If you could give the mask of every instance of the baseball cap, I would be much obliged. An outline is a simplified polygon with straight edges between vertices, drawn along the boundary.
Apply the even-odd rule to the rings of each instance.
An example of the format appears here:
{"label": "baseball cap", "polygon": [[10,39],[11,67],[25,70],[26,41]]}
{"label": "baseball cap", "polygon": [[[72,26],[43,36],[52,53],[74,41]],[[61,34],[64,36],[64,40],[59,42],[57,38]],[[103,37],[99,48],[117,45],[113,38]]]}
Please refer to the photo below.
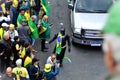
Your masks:
{"label": "baseball cap", "polygon": [[16,65],[21,65],[22,63],[22,59],[17,59],[16,61]]}
{"label": "baseball cap", "polygon": [[2,26],[3,27],[7,27],[10,26],[6,23],[2,23],[1,27]]}

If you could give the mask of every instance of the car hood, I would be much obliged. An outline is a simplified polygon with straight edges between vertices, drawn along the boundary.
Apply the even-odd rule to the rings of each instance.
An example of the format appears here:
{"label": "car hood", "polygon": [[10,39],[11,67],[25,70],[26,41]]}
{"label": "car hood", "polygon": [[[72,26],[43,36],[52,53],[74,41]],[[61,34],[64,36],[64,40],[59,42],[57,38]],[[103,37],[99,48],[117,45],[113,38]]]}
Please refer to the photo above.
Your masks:
{"label": "car hood", "polygon": [[106,13],[98,13],[100,14],[96,13],[74,13],[74,14],[75,28],[79,28],[88,29],[98,30],[102,30],[102,29],[105,24],[108,14]]}

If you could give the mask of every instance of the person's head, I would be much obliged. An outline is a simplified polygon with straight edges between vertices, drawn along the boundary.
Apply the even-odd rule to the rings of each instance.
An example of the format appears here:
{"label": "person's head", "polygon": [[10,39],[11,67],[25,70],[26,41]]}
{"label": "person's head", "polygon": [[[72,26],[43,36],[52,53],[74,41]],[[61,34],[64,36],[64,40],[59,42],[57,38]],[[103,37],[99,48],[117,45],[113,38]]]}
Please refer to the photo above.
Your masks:
{"label": "person's head", "polygon": [[45,15],[43,16],[43,20],[47,22],[48,21],[48,17],[49,16]]}
{"label": "person's head", "polygon": [[51,70],[52,65],[50,64],[45,64],[44,69],[45,72],[50,72]]}
{"label": "person's head", "polygon": [[32,63],[34,65],[38,65],[39,63],[39,59],[35,58],[33,58]]}
{"label": "person's head", "polygon": [[6,23],[2,23],[2,25],[1,25],[4,30],[8,29],[6,28],[10,26]]}
{"label": "person's head", "polygon": [[30,46],[30,43],[29,42],[25,42],[24,45],[25,49],[26,48]]}
{"label": "person's head", "polygon": [[65,35],[65,28],[63,27],[61,27],[60,32],[62,35]]}
{"label": "person's head", "polygon": [[32,21],[36,21],[37,20],[37,16],[36,15],[32,15],[31,17]]}
{"label": "person's head", "polygon": [[20,12],[23,16],[24,15],[25,11],[22,9],[21,8]]}
{"label": "person's head", "polygon": [[24,19],[22,19],[22,25],[25,26],[27,25],[27,21]]}
{"label": "person's head", "polygon": [[3,36],[4,40],[9,40],[10,38],[10,34],[7,32],[5,32]]}
{"label": "person's head", "polygon": [[60,31],[60,33],[63,35],[65,35],[65,29],[62,22],[61,24],[60,22],[60,28],[61,26]]}
{"label": "person's head", "polygon": [[30,8],[27,8],[26,11],[28,13],[30,13]]}
{"label": "person's head", "polygon": [[6,0],[6,2],[11,2],[13,0]]}
{"label": "person's head", "polygon": [[10,24],[9,29],[12,33],[15,29],[15,28],[14,24]]}
{"label": "person's head", "polygon": [[10,78],[12,75],[12,68],[11,67],[7,67],[6,72],[6,73]]}
{"label": "person's head", "polygon": [[16,62],[17,67],[21,67],[22,65],[22,59],[17,59]]}
{"label": "person's head", "polygon": [[20,41],[20,37],[19,36],[15,36],[14,38],[15,42],[19,42]]}
{"label": "person's head", "polygon": [[51,60],[54,61],[56,59],[56,55],[55,54],[51,54]]}

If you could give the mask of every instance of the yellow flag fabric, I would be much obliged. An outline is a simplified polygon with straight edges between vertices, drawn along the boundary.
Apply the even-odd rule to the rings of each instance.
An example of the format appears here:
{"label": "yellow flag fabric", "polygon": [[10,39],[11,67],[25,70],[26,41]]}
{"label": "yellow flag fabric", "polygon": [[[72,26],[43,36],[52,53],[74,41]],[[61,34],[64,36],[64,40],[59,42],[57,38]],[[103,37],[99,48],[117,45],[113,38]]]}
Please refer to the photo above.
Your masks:
{"label": "yellow flag fabric", "polygon": [[1,28],[0,29],[0,42],[3,38],[3,36],[6,31]]}
{"label": "yellow flag fabric", "polygon": [[25,12],[25,14],[24,15],[27,21],[30,19],[30,13]]}
{"label": "yellow flag fabric", "polygon": [[24,62],[24,67],[26,68],[32,64],[32,58],[28,56],[27,56]]}
{"label": "yellow flag fabric", "polygon": [[26,49],[24,47],[23,49],[19,51],[20,57],[20,58],[24,58],[26,53]]}
{"label": "yellow flag fabric", "polygon": [[44,33],[46,30],[47,29],[43,26],[41,26],[41,29],[39,33],[40,34]]}

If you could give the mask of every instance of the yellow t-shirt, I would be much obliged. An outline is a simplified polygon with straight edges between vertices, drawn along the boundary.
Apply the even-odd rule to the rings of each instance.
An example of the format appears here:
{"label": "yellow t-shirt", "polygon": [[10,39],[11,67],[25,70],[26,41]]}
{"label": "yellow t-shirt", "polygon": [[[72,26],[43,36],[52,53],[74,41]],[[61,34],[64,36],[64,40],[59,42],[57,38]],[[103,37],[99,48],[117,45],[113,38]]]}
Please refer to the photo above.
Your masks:
{"label": "yellow t-shirt", "polygon": [[30,13],[25,12],[24,17],[25,15],[27,22],[30,18]]}
{"label": "yellow t-shirt", "polygon": [[3,38],[4,34],[6,31],[1,28],[0,29],[0,42]]}
{"label": "yellow t-shirt", "polygon": [[13,67],[12,73],[16,74],[17,80],[20,80],[20,76],[23,77],[29,78],[28,72],[26,68],[22,67],[15,67],[14,69]]}

